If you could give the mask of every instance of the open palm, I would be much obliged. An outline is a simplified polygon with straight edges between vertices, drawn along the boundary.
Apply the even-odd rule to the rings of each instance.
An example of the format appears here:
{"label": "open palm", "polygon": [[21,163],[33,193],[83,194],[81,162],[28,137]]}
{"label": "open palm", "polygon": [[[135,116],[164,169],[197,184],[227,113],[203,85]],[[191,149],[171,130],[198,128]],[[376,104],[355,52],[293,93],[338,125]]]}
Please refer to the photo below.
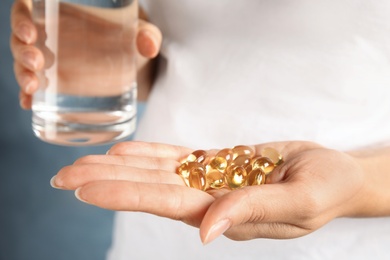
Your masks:
{"label": "open palm", "polygon": [[363,174],[361,168],[352,157],[344,153],[328,149],[314,143],[306,142],[285,142],[262,144],[253,146],[257,154],[265,147],[273,147],[283,154],[285,162],[270,174],[267,185],[251,186],[231,191],[224,189],[207,192],[187,187],[181,177],[175,173],[181,160],[194,150],[187,148],[162,144],[138,142],[125,142],[113,146],[107,155],[86,156],[76,161],[73,165],[64,167],[52,181],[53,186],[64,189],[77,189],[76,195],[85,202],[107,209],[126,211],[141,211],[181,221],[193,226],[200,227],[201,240],[208,242],[223,233],[230,238],[238,240],[246,240],[260,237],[273,238],[290,238],[302,236],[315,230],[337,217],[350,215],[359,200],[358,192],[363,184]]}

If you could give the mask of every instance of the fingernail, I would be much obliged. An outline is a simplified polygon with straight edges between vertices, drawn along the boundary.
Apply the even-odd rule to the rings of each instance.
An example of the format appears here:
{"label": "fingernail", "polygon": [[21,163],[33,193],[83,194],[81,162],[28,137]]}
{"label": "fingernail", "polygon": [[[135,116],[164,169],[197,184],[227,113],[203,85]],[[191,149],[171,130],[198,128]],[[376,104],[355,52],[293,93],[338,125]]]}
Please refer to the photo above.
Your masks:
{"label": "fingernail", "polygon": [[25,103],[26,103],[26,99],[23,97],[21,98],[20,99],[19,103],[21,108],[26,109],[27,107]]}
{"label": "fingernail", "polygon": [[30,51],[25,51],[22,55],[22,59],[24,64],[33,69],[37,69],[37,62],[34,53],[33,53]]}
{"label": "fingernail", "polygon": [[107,150],[106,155],[109,155],[110,151],[110,150],[111,149]]}
{"label": "fingernail", "polygon": [[154,34],[147,30],[143,30],[141,36],[142,37],[144,37],[144,39],[142,47],[142,52],[147,55],[151,57],[155,57],[153,56],[157,55],[157,40],[154,35]]}
{"label": "fingernail", "polygon": [[89,204],[89,202],[88,202],[82,198],[80,190],[83,188],[81,187],[80,187],[76,189],[75,192],[75,197],[82,202]]}
{"label": "fingernail", "polygon": [[24,80],[27,82],[28,82],[25,88],[25,92],[28,94],[33,94],[33,89],[34,83],[31,78],[30,79],[29,77]]}
{"label": "fingernail", "polygon": [[231,226],[231,221],[228,219],[223,219],[212,226],[208,232],[203,242],[204,246],[205,245],[211,242],[228,230]]}
{"label": "fingernail", "polygon": [[144,32],[147,37],[151,40],[154,46],[157,46],[157,40],[155,36],[152,32],[145,30]]}
{"label": "fingernail", "polygon": [[62,189],[60,185],[58,184],[58,180],[56,183],[56,176],[53,176],[50,181],[50,184],[53,188],[58,189]]}
{"label": "fingernail", "polygon": [[28,25],[22,24],[24,25],[19,26],[16,32],[20,39],[24,41],[28,44],[31,44],[32,42],[32,34],[30,29]]}

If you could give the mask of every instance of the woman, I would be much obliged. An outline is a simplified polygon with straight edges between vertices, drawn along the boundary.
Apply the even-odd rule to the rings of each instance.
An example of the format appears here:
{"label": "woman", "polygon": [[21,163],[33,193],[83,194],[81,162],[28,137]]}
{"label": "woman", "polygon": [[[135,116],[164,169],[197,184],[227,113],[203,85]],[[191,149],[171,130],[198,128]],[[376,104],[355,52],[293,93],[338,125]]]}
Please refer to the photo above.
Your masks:
{"label": "woman", "polygon": [[[164,259],[264,258],[281,259],[288,257],[301,259],[386,258],[390,227],[390,156],[390,101],[390,63],[389,2],[382,0],[368,3],[364,1],[232,1],[158,1],[144,0],[142,5],[152,24],[141,22],[138,37],[138,50],[144,57],[151,58],[160,53],[156,78],[141,76],[140,87],[147,91],[146,82],[154,82],[148,101],[148,107],[139,126],[136,139],[144,142],[119,143],[104,156],[88,156],[61,170],[52,180],[53,187],[76,190],[76,196],[83,201],[105,208],[121,211],[117,214],[113,246],[108,259],[148,258],[157,257]],[[284,163],[271,174],[269,184],[230,191],[224,189],[209,193],[186,187],[180,176],[175,173],[181,159],[195,149],[219,149],[240,144],[250,145],[258,153],[265,147],[273,147],[284,155]],[[35,36],[27,8],[19,2],[14,9],[12,50],[16,61],[15,72],[22,88],[21,103],[27,109],[36,85],[32,71],[41,69],[43,62],[36,52],[35,67],[24,63],[20,57],[23,48],[31,48]],[[18,33],[19,20],[28,23],[28,34]],[[191,226],[199,227],[203,245],[197,241],[198,231]],[[164,38],[160,49],[160,29]],[[253,238],[271,238],[279,240],[257,240]],[[223,234],[228,238],[214,239]],[[149,59],[142,64],[154,64]],[[246,240],[242,244],[231,240]],[[170,219],[183,221],[189,226]]]}

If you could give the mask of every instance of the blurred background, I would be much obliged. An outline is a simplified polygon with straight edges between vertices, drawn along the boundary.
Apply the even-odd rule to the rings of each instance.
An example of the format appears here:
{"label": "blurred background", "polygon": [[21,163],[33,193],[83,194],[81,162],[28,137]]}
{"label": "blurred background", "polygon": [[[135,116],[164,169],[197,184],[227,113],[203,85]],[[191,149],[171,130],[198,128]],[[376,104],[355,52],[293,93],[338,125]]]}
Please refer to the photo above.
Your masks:
{"label": "blurred background", "polygon": [[[102,146],[82,148],[63,147],[47,144],[40,141],[34,136],[31,127],[31,111],[25,111],[20,108],[18,98],[19,88],[15,80],[13,72],[13,61],[9,46],[10,24],[10,10],[14,0],[2,0],[0,10],[0,160],[0,260],[71,260],[100,260],[104,259],[111,242],[111,235],[113,220],[113,212],[87,205],[78,201],[72,191],[64,191],[52,189],[49,183],[51,178],[61,167],[73,163],[75,159],[87,154],[104,154],[110,146]],[[142,114],[143,106],[138,107]]]}

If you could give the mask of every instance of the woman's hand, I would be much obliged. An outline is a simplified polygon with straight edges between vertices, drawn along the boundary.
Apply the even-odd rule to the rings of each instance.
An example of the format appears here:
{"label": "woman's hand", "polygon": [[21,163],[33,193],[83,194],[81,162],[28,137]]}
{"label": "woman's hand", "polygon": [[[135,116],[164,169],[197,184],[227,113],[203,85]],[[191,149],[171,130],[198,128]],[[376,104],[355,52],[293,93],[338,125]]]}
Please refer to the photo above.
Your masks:
{"label": "woman's hand", "polygon": [[215,197],[205,192],[187,187],[180,176],[175,173],[176,169],[180,164],[179,160],[192,151],[186,148],[168,145],[133,142],[126,142],[115,145],[106,155],[93,155],[80,158],[73,165],[65,167],[51,180],[52,186],[63,189],[78,189],[75,196],[86,202],[104,208],[114,210],[125,210],[149,212],[153,214],[178,220],[194,226],[199,227],[203,217]]}
{"label": "woman's hand", "polygon": [[[16,0],[11,11],[11,23],[12,33],[10,39],[11,50],[14,58],[14,70],[16,79],[21,88],[20,97],[20,103],[22,108],[27,109],[31,109],[31,96],[38,88],[38,79],[35,73],[41,70],[50,63],[50,60],[45,61],[43,53],[33,45],[37,42],[38,31],[32,20],[31,14],[32,6],[31,0]],[[148,85],[152,79],[147,79],[152,75],[147,70],[151,69],[149,64],[150,59],[156,57],[159,52],[162,39],[161,33],[159,29],[145,20],[145,16],[141,9],[137,38],[137,46],[139,54],[138,61],[138,70],[140,74],[138,79],[140,87],[139,95],[141,99],[145,99],[149,86],[143,86],[145,81]],[[68,69],[62,69],[61,76],[65,78],[75,72],[72,66]],[[72,20],[66,20],[66,14],[61,22],[68,27]],[[77,68],[85,70],[91,67],[91,64],[86,64]],[[94,37],[92,29],[89,36],[91,39]],[[100,64],[94,64],[94,71],[100,69],[95,67]],[[99,38],[98,33],[95,38]]]}
{"label": "woman's hand", "polygon": [[316,230],[336,217],[347,216],[354,216],[363,200],[361,193],[365,179],[363,168],[354,157],[344,153],[328,149],[314,143],[306,142],[284,142],[264,144],[253,146],[257,154],[265,147],[273,147],[283,155],[284,163],[276,168],[268,178],[266,185],[246,187],[232,191],[224,189],[206,192],[186,187],[181,177],[175,173],[180,163],[192,150],[187,148],[161,144],[137,142],[125,142],[113,146],[107,155],[86,156],[76,161],[73,165],[65,167],[52,179],[52,186],[63,189],[77,189],[76,196],[83,201],[107,209],[126,211],[140,211],[178,220],[200,228],[200,235],[203,242],[208,243],[223,233],[228,237],[235,240],[246,240],[256,238],[293,238],[305,235]]}

